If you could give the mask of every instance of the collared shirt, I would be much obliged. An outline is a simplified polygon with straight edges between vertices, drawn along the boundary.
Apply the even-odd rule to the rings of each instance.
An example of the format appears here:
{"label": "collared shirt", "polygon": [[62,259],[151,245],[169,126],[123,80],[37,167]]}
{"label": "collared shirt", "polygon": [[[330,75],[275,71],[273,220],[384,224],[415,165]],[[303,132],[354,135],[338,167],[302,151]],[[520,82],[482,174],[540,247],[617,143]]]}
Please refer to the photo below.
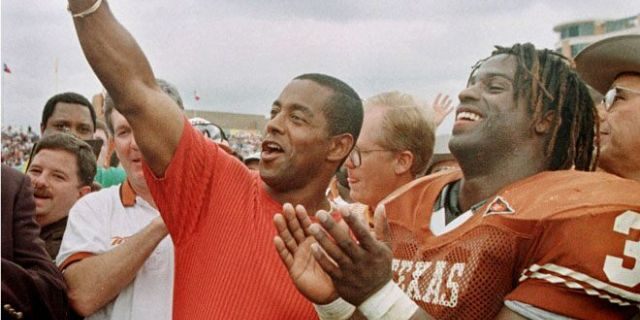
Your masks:
{"label": "collared shirt", "polygon": [[[91,256],[107,252],[126,242],[131,237],[147,226],[159,213],[153,206],[136,194],[128,181],[117,187],[112,187],[88,194],[80,199],[70,211],[68,224],[56,262],[59,267],[63,270],[71,264]],[[174,249],[171,239],[168,235],[156,247],[138,271],[134,280],[111,302],[86,319],[91,320],[116,319],[120,320],[135,319],[171,319],[172,307],[174,264]]]}
{"label": "collared shirt", "polygon": [[44,240],[46,249],[49,255],[54,262],[57,255],[63,238],[63,236],[66,228],[68,217],[65,217],[57,221],[41,228],[40,238]]}

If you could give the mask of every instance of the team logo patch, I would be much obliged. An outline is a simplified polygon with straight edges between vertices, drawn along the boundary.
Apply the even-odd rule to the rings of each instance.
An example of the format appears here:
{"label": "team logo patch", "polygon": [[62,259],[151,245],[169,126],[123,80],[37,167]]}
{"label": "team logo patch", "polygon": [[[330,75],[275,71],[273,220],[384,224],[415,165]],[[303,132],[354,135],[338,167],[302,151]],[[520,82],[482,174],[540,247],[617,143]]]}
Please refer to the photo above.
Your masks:
{"label": "team logo patch", "polygon": [[513,214],[516,212],[515,211],[507,201],[503,198],[499,196],[498,196],[489,204],[483,216],[494,215],[498,214],[500,215],[509,214]]}

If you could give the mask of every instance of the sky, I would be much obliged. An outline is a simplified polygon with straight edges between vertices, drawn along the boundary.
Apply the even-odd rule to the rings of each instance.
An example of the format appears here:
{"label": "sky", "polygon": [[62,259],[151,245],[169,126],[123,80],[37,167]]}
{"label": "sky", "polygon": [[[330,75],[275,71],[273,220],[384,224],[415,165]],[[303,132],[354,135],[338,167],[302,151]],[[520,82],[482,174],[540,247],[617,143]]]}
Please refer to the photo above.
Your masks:
{"label": "sky", "polygon": [[[456,103],[458,93],[464,86],[471,67],[476,61],[489,55],[495,45],[510,45],[516,42],[531,42],[539,47],[553,48],[560,38],[552,27],[565,22],[586,19],[618,19],[640,13],[640,0],[524,1],[520,0],[378,1],[365,0],[345,1],[268,1],[164,0],[142,1],[111,0],[109,4],[116,17],[132,34],[144,51],[157,76],[175,84],[181,92],[187,109],[209,110],[267,115],[274,100],[291,78],[304,73],[317,72],[332,75],[346,81],[364,98],[386,91],[396,90],[412,94],[426,101],[432,101],[439,92],[451,95]],[[7,0],[1,2],[1,60],[12,70],[11,74],[2,73],[2,125],[39,127],[42,108],[49,97],[59,92],[74,91],[89,97],[101,91],[102,87],[83,56],[65,1]],[[439,131],[447,131],[453,120],[450,116]],[[200,100],[193,98],[196,90]]]}

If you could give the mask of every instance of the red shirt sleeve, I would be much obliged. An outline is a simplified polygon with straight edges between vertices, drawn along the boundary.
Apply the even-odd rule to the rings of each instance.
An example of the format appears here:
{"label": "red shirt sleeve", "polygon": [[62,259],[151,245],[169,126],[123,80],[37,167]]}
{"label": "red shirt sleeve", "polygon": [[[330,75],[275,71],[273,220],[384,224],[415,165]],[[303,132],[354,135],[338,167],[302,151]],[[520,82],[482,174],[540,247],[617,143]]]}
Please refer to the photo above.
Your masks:
{"label": "red shirt sleeve", "polygon": [[145,163],[144,170],[146,180],[158,208],[176,245],[184,241],[187,236],[195,232],[205,214],[222,214],[222,212],[209,210],[212,201],[221,201],[219,193],[220,188],[224,188],[230,183],[236,184],[245,181],[251,184],[251,175],[249,171],[242,163],[219,147],[216,143],[207,139],[192,127],[185,117],[183,133],[175,153],[162,178],[155,177],[150,168]]}

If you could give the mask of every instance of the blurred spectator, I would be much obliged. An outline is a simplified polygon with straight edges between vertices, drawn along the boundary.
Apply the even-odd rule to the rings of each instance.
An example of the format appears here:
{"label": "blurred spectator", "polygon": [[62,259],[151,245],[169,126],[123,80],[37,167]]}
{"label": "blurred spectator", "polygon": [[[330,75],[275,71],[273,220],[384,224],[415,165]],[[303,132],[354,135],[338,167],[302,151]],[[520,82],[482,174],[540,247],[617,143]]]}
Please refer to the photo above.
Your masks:
{"label": "blurred spectator", "polygon": [[229,142],[231,148],[240,155],[246,157],[256,152],[260,152],[260,146],[263,138],[261,134],[250,131],[236,130],[232,130],[228,138]]}
{"label": "blurred spectator", "polygon": [[16,129],[11,126],[2,128],[2,163],[15,168],[22,166],[27,160],[33,146],[39,139],[38,134],[34,132],[30,126],[27,128],[26,133],[21,126],[20,129]]}
{"label": "blurred spectator", "polygon": [[197,117],[192,118],[188,120],[199,132],[203,134],[203,136],[212,140],[219,143],[228,142],[228,140],[222,128],[217,125],[212,123],[205,119]]}
{"label": "blurred spectator", "polygon": [[261,153],[257,152],[249,155],[243,159],[243,161],[248,168],[252,170],[259,170],[260,154]]}
{"label": "blurred spectator", "polygon": [[224,150],[228,153],[234,156],[241,161],[243,161],[243,156],[230,146],[227,135],[223,129],[219,126],[205,119],[197,117],[189,119],[190,124],[195,128],[205,137],[215,142]]}

